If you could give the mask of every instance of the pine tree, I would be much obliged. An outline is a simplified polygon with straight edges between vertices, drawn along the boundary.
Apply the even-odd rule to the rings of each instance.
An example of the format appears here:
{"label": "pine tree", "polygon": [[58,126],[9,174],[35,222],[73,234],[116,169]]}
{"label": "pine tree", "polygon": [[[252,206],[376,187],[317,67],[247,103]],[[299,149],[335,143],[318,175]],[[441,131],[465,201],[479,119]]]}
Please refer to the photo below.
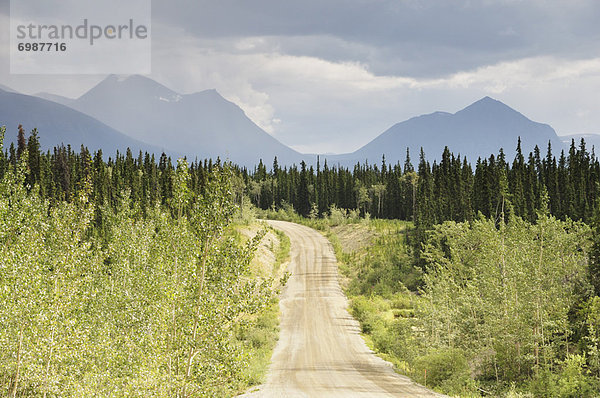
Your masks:
{"label": "pine tree", "polygon": [[19,124],[18,128],[17,143],[17,147],[16,158],[20,160],[21,156],[25,150],[27,145],[27,142],[25,136],[25,132],[23,126]]}
{"label": "pine tree", "polygon": [[406,157],[405,159],[403,173],[406,174],[406,173],[414,171],[414,168],[411,162],[410,153],[410,151],[408,147],[407,146],[406,153]]}
{"label": "pine tree", "polygon": [[525,177],[526,173],[525,162],[521,146],[521,139],[519,136],[517,147],[517,153],[513,162],[512,168],[509,175],[509,186],[512,193],[512,201],[516,215],[523,217],[526,213],[525,194],[526,186]]}
{"label": "pine tree", "polygon": [[35,184],[40,182],[41,171],[40,158],[40,146],[37,129],[34,129],[31,134],[28,140],[27,148],[28,152],[28,161],[29,173],[26,182],[31,186],[35,185]]}
{"label": "pine tree", "polygon": [[430,166],[426,159],[424,151],[421,147],[420,160],[418,170],[418,176],[419,174],[416,196],[416,210],[415,224],[422,230],[428,229],[436,223],[436,220],[432,203],[433,197],[433,179]]}
{"label": "pine tree", "polygon": [[302,160],[299,179],[298,192],[296,207],[299,214],[305,217],[309,215],[311,208],[310,196],[309,191],[309,187],[308,172],[306,167],[306,163]]}

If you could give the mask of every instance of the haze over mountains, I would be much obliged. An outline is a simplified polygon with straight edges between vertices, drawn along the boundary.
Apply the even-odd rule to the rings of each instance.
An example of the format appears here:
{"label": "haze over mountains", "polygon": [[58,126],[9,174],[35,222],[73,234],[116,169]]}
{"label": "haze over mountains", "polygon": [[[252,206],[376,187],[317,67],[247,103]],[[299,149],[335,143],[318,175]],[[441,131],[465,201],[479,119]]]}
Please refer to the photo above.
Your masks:
{"label": "haze over mountains", "polygon": [[[190,159],[219,158],[252,168],[261,159],[269,166],[276,155],[281,165],[290,165],[304,160],[310,164],[316,164],[316,155],[301,154],[282,144],[251,121],[238,106],[226,100],[214,89],[187,95],[181,95],[150,79],[140,76],[131,76],[124,79],[111,75],[76,100],[48,93],[40,93],[35,97],[8,92],[0,87],[0,125],[7,124],[7,139],[14,141],[17,125],[22,124],[28,132],[36,126],[40,132],[40,140],[45,150],[64,142],[76,147],[83,143],[91,149],[102,148],[105,154],[113,155],[115,151],[131,147],[136,153],[139,149],[159,154],[163,151],[173,157],[185,155]],[[350,167],[359,162],[380,163],[384,154],[388,163],[404,162],[407,146],[415,165],[422,146],[428,160],[439,159],[445,146],[455,153],[466,157],[474,164],[479,156],[486,157],[503,147],[508,160],[513,159],[518,138],[522,139],[522,150],[527,155],[537,144],[544,153],[550,141],[556,155],[566,146],[562,141],[571,141],[558,136],[550,126],[533,121],[499,101],[486,97],[455,113],[437,112],[412,118],[393,126],[372,141],[353,153],[340,155],[321,155],[321,164],[326,158],[330,165],[339,164]],[[590,141],[589,149],[600,137],[591,135],[585,139]]]}

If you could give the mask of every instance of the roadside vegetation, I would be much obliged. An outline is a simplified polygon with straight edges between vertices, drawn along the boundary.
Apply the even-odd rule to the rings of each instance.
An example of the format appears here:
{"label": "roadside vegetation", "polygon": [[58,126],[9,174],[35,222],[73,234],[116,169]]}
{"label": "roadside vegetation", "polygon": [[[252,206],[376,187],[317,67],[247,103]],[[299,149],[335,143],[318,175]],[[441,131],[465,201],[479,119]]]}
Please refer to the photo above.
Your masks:
{"label": "roadside vegetation", "polygon": [[[242,372],[245,383],[239,391],[240,393],[264,383],[273,351],[279,337],[279,304],[278,295],[287,278],[286,267],[289,260],[290,246],[290,239],[282,232],[266,226],[253,219],[250,223],[236,224],[236,234],[240,242],[246,242],[266,227],[266,232],[260,243],[250,266],[250,274],[252,278],[261,278],[273,280],[272,288],[275,294],[270,299],[264,310],[256,314],[248,316],[237,322],[235,334],[240,346],[244,347],[248,354],[248,360]],[[249,214],[253,213],[250,208]]]}
{"label": "roadside vegetation", "polygon": [[[568,151],[555,155],[549,143],[544,156],[538,146],[527,156],[517,141],[515,158],[509,161],[503,150],[472,163],[445,150],[439,161],[429,162],[421,150],[417,167],[413,167],[408,151],[404,164],[357,164],[352,169],[317,163],[316,169],[307,165],[281,169],[275,161],[270,172],[261,162],[248,179],[250,198],[263,212],[261,216],[299,222],[324,232],[336,248],[343,284],[351,302],[351,312],[361,323],[365,338],[374,349],[396,365],[397,370],[432,388],[456,396],[600,397],[599,325],[600,263],[600,161],[582,139],[578,146],[573,140]],[[356,247],[356,236],[345,240],[344,224],[371,236],[370,244]]]}

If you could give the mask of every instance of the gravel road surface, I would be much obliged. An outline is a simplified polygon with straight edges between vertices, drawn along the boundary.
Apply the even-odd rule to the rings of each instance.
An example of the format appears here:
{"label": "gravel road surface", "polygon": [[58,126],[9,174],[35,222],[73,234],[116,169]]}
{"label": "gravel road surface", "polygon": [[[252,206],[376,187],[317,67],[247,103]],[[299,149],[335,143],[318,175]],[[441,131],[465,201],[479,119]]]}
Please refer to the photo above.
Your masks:
{"label": "gravel road surface", "polygon": [[359,325],[347,311],[347,300],[339,286],[336,259],[330,243],[318,232],[307,227],[283,221],[267,221],[272,226],[286,233],[291,241],[291,259],[288,268],[291,276],[282,294],[280,301],[281,314],[280,337],[274,351],[266,382],[257,391],[241,396],[254,398],[289,397],[437,397],[441,396],[394,372],[391,365],[372,353],[361,338]]}

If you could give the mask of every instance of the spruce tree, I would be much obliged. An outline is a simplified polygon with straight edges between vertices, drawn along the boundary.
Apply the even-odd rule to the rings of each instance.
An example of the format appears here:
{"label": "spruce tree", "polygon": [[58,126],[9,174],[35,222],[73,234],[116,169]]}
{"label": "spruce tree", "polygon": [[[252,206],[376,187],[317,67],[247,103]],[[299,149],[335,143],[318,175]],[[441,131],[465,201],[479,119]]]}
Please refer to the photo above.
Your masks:
{"label": "spruce tree", "polygon": [[20,159],[23,152],[25,151],[27,144],[25,136],[25,132],[23,127],[20,123],[18,127],[17,144],[17,150],[16,155],[17,159]]}
{"label": "spruce tree", "polygon": [[299,180],[297,202],[297,210],[299,214],[305,217],[309,215],[311,208],[310,198],[309,193],[309,189],[308,172],[306,167],[306,163],[302,160],[301,165],[300,176]]}

